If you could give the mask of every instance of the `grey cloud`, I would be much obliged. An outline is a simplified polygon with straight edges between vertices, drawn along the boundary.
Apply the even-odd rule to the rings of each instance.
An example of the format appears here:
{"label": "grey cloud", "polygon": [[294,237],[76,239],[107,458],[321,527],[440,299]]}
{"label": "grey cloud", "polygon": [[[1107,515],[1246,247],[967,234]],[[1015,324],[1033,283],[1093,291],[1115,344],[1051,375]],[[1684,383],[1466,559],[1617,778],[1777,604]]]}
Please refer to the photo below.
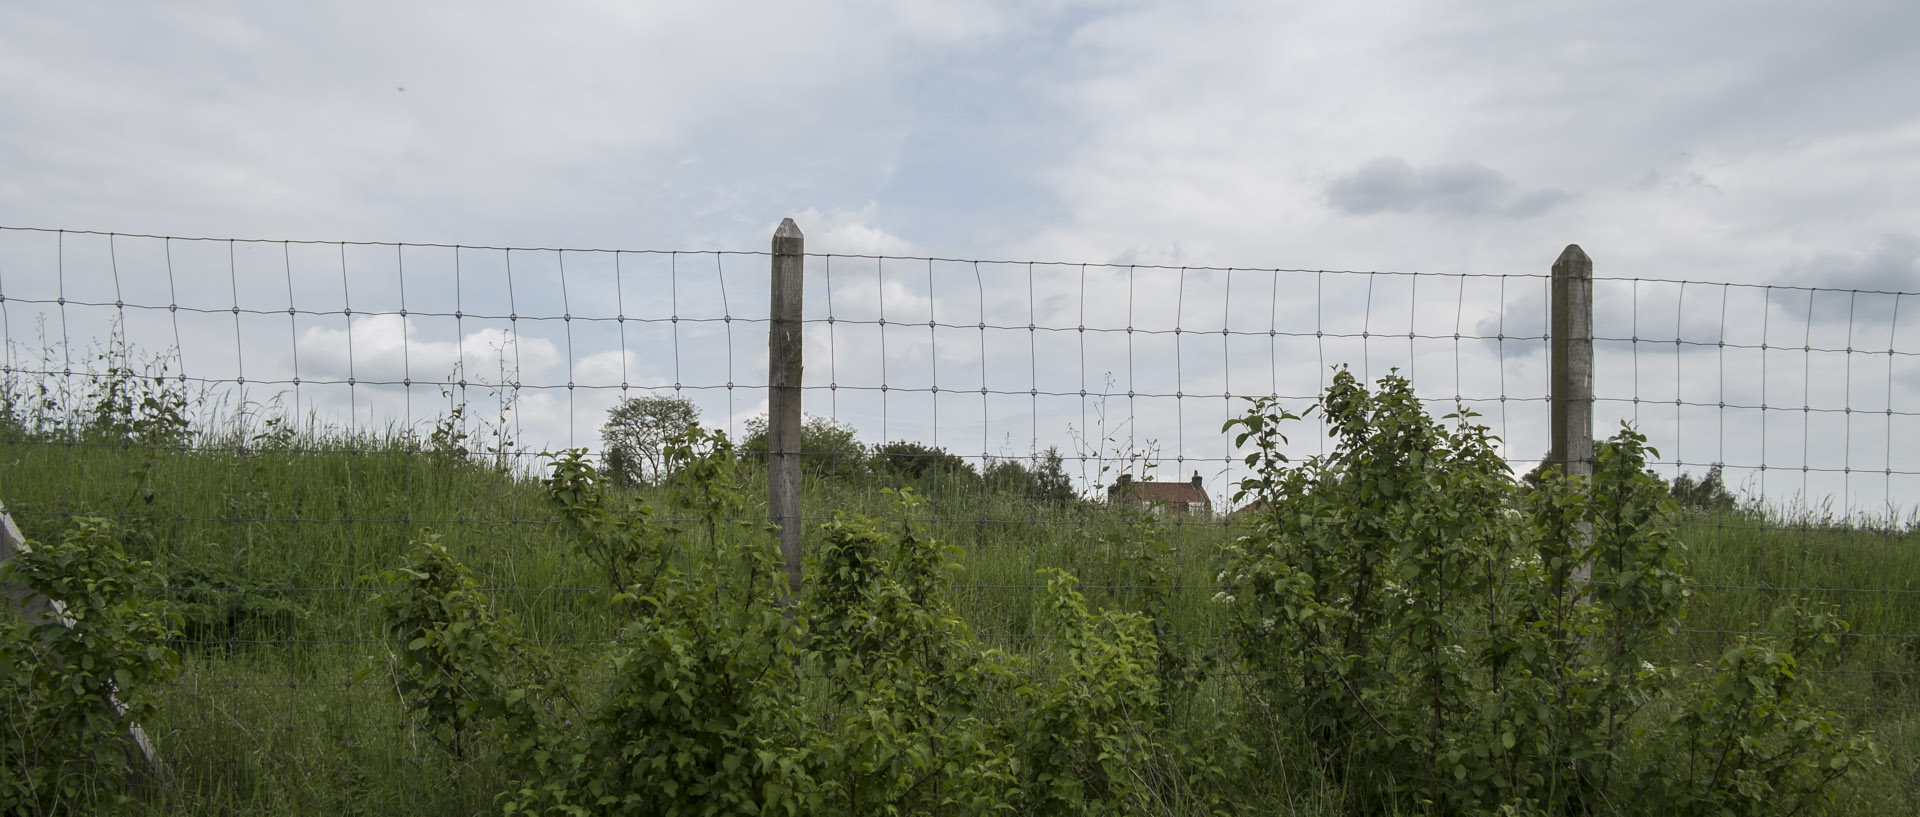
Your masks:
{"label": "grey cloud", "polygon": [[1634,187],[1639,190],[1680,192],[1698,190],[1719,194],[1723,191],[1703,174],[1695,170],[1682,168],[1671,172],[1653,169],[1648,170],[1646,174]]}
{"label": "grey cloud", "polygon": [[1539,215],[1572,199],[1570,193],[1554,189],[1540,189],[1515,193],[1519,186],[1504,174],[1474,162],[1417,168],[1398,156],[1382,156],[1328,182],[1325,198],[1334,208],[1350,214],[1367,215],[1385,212],[1427,212],[1462,215],[1486,214],[1525,217]]}
{"label": "grey cloud", "polygon": [[1523,358],[1542,353],[1545,348],[1544,337],[1547,332],[1547,309],[1544,294],[1537,291],[1530,291],[1503,304],[1497,309],[1482,316],[1475,324],[1474,331],[1481,339],[1481,343],[1503,355],[1510,355]]}
{"label": "grey cloud", "polygon": [[[1772,289],[1739,287],[1724,291],[1712,284],[1677,285],[1671,282],[1608,280],[1595,283],[1594,332],[1606,349],[1624,339],[1638,339],[1642,350],[1669,348],[1688,354],[1715,351],[1718,341],[1751,345],[1764,343],[1836,349],[1885,343],[1899,316],[1920,314],[1920,297],[1905,293],[1920,293],[1920,235],[1898,234],[1883,237],[1873,248],[1863,251],[1824,251],[1785,266]],[[1544,290],[1529,290],[1508,301],[1476,322],[1476,333],[1506,354],[1526,357],[1543,352],[1546,312]],[[1763,320],[1754,310],[1775,309],[1772,320]],[[1677,338],[1685,343],[1665,347]]]}
{"label": "grey cloud", "polygon": [[1816,323],[1884,323],[1894,320],[1897,307],[1920,308],[1920,300],[1882,293],[1920,293],[1920,236],[1897,234],[1884,236],[1876,248],[1863,252],[1821,251],[1810,258],[1788,265],[1781,277],[1783,282],[1833,291],[1811,292],[1799,289],[1775,289],[1768,294],[1773,303],[1789,314],[1804,316]]}
{"label": "grey cloud", "polygon": [[[1598,351],[1618,351],[1633,348],[1650,353],[1706,354],[1718,348],[1718,341],[1759,343],[1759,339],[1741,333],[1755,328],[1741,322],[1741,316],[1762,303],[1757,295],[1723,304],[1724,292],[1715,284],[1689,284],[1684,287],[1674,282],[1640,282],[1615,279],[1597,281],[1593,297],[1592,327]],[[1475,330],[1486,344],[1509,356],[1527,357],[1545,353],[1548,313],[1545,286],[1527,289],[1476,321]]]}

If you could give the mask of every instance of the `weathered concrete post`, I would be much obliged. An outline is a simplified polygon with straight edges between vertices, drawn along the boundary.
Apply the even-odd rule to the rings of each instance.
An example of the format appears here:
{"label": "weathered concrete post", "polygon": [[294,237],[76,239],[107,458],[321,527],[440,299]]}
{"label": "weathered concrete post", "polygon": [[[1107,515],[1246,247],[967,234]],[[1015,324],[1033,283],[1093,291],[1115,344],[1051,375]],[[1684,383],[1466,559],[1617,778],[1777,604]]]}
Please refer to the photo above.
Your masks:
{"label": "weathered concrete post", "polygon": [[[1550,359],[1551,452],[1548,462],[1559,467],[1563,474],[1590,479],[1593,473],[1593,265],[1589,256],[1576,244],[1568,245],[1553,265],[1551,280]],[[1575,570],[1575,579],[1584,585],[1591,577],[1591,565],[1583,565]]]}
{"label": "weathered concrete post", "polygon": [[796,600],[802,584],[801,461],[803,338],[802,310],[804,271],[804,235],[791,218],[782,220],[772,239],[770,332],[769,336],[769,478],[770,520],[779,530],[780,543],[788,576],[788,604]]}
{"label": "weathered concrete post", "polygon": [[1592,440],[1593,388],[1592,261],[1578,245],[1569,245],[1552,266],[1550,335],[1551,341],[1550,377],[1552,453],[1549,462],[1560,466],[1566,475],[1592,476],[1594,454]]}

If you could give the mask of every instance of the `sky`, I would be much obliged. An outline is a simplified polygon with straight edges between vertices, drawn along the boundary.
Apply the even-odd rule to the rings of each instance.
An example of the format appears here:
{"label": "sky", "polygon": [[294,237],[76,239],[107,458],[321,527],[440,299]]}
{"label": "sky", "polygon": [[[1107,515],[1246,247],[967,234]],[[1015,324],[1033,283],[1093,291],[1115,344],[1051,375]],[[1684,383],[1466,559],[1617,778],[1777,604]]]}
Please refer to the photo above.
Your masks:
{"label": "sky", "polygon": [[[1520,469],[1546,450],[1544,277],[1565,246],[1576,242],[1595,260],[1597,437],[1629,419],[1650,435],[1669,475],[1723,461],[1732,485],[1773,501],[1877,514],[1920,506],[1920,299],[1920,6],[1902,2],[1545,2],[1504,6],[1458,2],[849,2],[475,4],[339,3],[6,3],[0,48],[0,290],[11,372],[68,371],[114,329],[195,379],[343,424],[427,428],[463,379],[474,402],[510,383],[520,447],[597,446],[600,417],[623,394],[680,394],[735,432],[764,408],[767,250],[774,227],[791,216],[807,237],[807,412],[852,423],[866,440],[920,439],[978,459],[1061,447],[1088,484],[1107,460],[1150,449],[1161,480],[1199,474],[1220,503],[1243,474],[1219,425],[1259,394],[1303,410],[1340,363],[1371,379],[1397,368],[1441,412],[1459,400],[1480,413]],[[1325,449],[1311,421],[1292,440],[1304,454]]]}

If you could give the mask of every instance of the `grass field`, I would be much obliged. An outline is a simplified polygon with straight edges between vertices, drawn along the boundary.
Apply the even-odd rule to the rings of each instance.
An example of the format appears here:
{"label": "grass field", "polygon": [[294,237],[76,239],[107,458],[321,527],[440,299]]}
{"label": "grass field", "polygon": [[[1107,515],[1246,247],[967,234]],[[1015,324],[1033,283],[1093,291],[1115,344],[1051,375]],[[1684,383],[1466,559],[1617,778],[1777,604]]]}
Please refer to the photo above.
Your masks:
{"label": "grass field", "polygon": [[[562,655],[587,656],[617,629],[592,594],[602,583],[594,568],[570,553],[555,512],[531,479],[425,445],[413,434],[350,435],[306,429],[266,438],[193,431],[162,447],[55,439],[13,431],[0,441],[0,498],[30,540],[54,540],[76,514],[106,516],[128,523],[138,555],[156,561],[165,583],[152,592],[174,599],[188,615],[182,673],[164,692],[159,717],[145,725],[173,776],[143,795],[154,813],[460,815],[495,812],[496,770],[451,756],[427,739],[397,700],[387,670],[390,653],[372,598],[413,539],[430,529],[472,570],[500,609],[515,613],[527,634]],[[1682,525],[1695,596],[1673,658],[1684,666],[1710,660],[1739,633],[1768,629],[1770,612],[1789,593],[1834,603],[1853,627],[1844,665],[1826,670],[1820,684],[1850,724],[1875,732],[1892,761],[1839,792],[1842,812],[1905,816],[1920,799],[1920,536],[1905,530],[1873,529],[1738,511],[1688,514]],[[959,611],[987,641],[1011,653],[1043,653],[1049,646],[1034,624],[1037,568],[1059,566],[1078,576],[1091,604],[1135,609],[1142,594],[1132,560],[1141,530],[1132,517],[1094,505],[1040,506],[1012,496],[934,488],[920,511],[933,534],[959,547],[964,573],[954,593]],[[1224,621],[1212,600],[1221,546],[1238,533],[1231,521],[1167,519],[1159,531],[1173,553],[1168,630],[1201,645],[1219,644]],[[1349,814],[1346,793],[1291,756],[1275,756],[1259,792],[1261,811],[1294,814]],[[881,515],[891,512],[876,487],[818,482],[805,490],[807,514],[816,525],[833,509]],[[1232,707],[1233,672],[1222,670],[1194,705]],[[743,483],[751,507],[763,490],[750,478]]]}

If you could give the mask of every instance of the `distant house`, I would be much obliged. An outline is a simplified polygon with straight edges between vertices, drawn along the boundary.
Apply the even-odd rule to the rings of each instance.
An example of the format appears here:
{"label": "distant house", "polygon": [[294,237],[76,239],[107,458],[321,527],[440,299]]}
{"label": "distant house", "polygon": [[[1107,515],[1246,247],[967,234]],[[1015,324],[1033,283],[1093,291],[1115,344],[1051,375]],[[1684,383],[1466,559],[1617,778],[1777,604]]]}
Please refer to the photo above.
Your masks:
{"label": "distant house", "polygon": [[1133,503],[1147,506],[1156,513],[1197,516],[1210,516],[1212,512],[1211,498],[1205,493],[1202,476],[1197,471],[1189,482],[1177,482],[1135,481],[1130,474],[1122,474],[1107,490],[1109,504]]}
{"label": "distant house", "polygon": [[1254,515],[1265,511],[1268,507],[1268,501],[1264,499],[1257,499],[1237,509],[1230,512],[1229,517],[1242,518]]}

